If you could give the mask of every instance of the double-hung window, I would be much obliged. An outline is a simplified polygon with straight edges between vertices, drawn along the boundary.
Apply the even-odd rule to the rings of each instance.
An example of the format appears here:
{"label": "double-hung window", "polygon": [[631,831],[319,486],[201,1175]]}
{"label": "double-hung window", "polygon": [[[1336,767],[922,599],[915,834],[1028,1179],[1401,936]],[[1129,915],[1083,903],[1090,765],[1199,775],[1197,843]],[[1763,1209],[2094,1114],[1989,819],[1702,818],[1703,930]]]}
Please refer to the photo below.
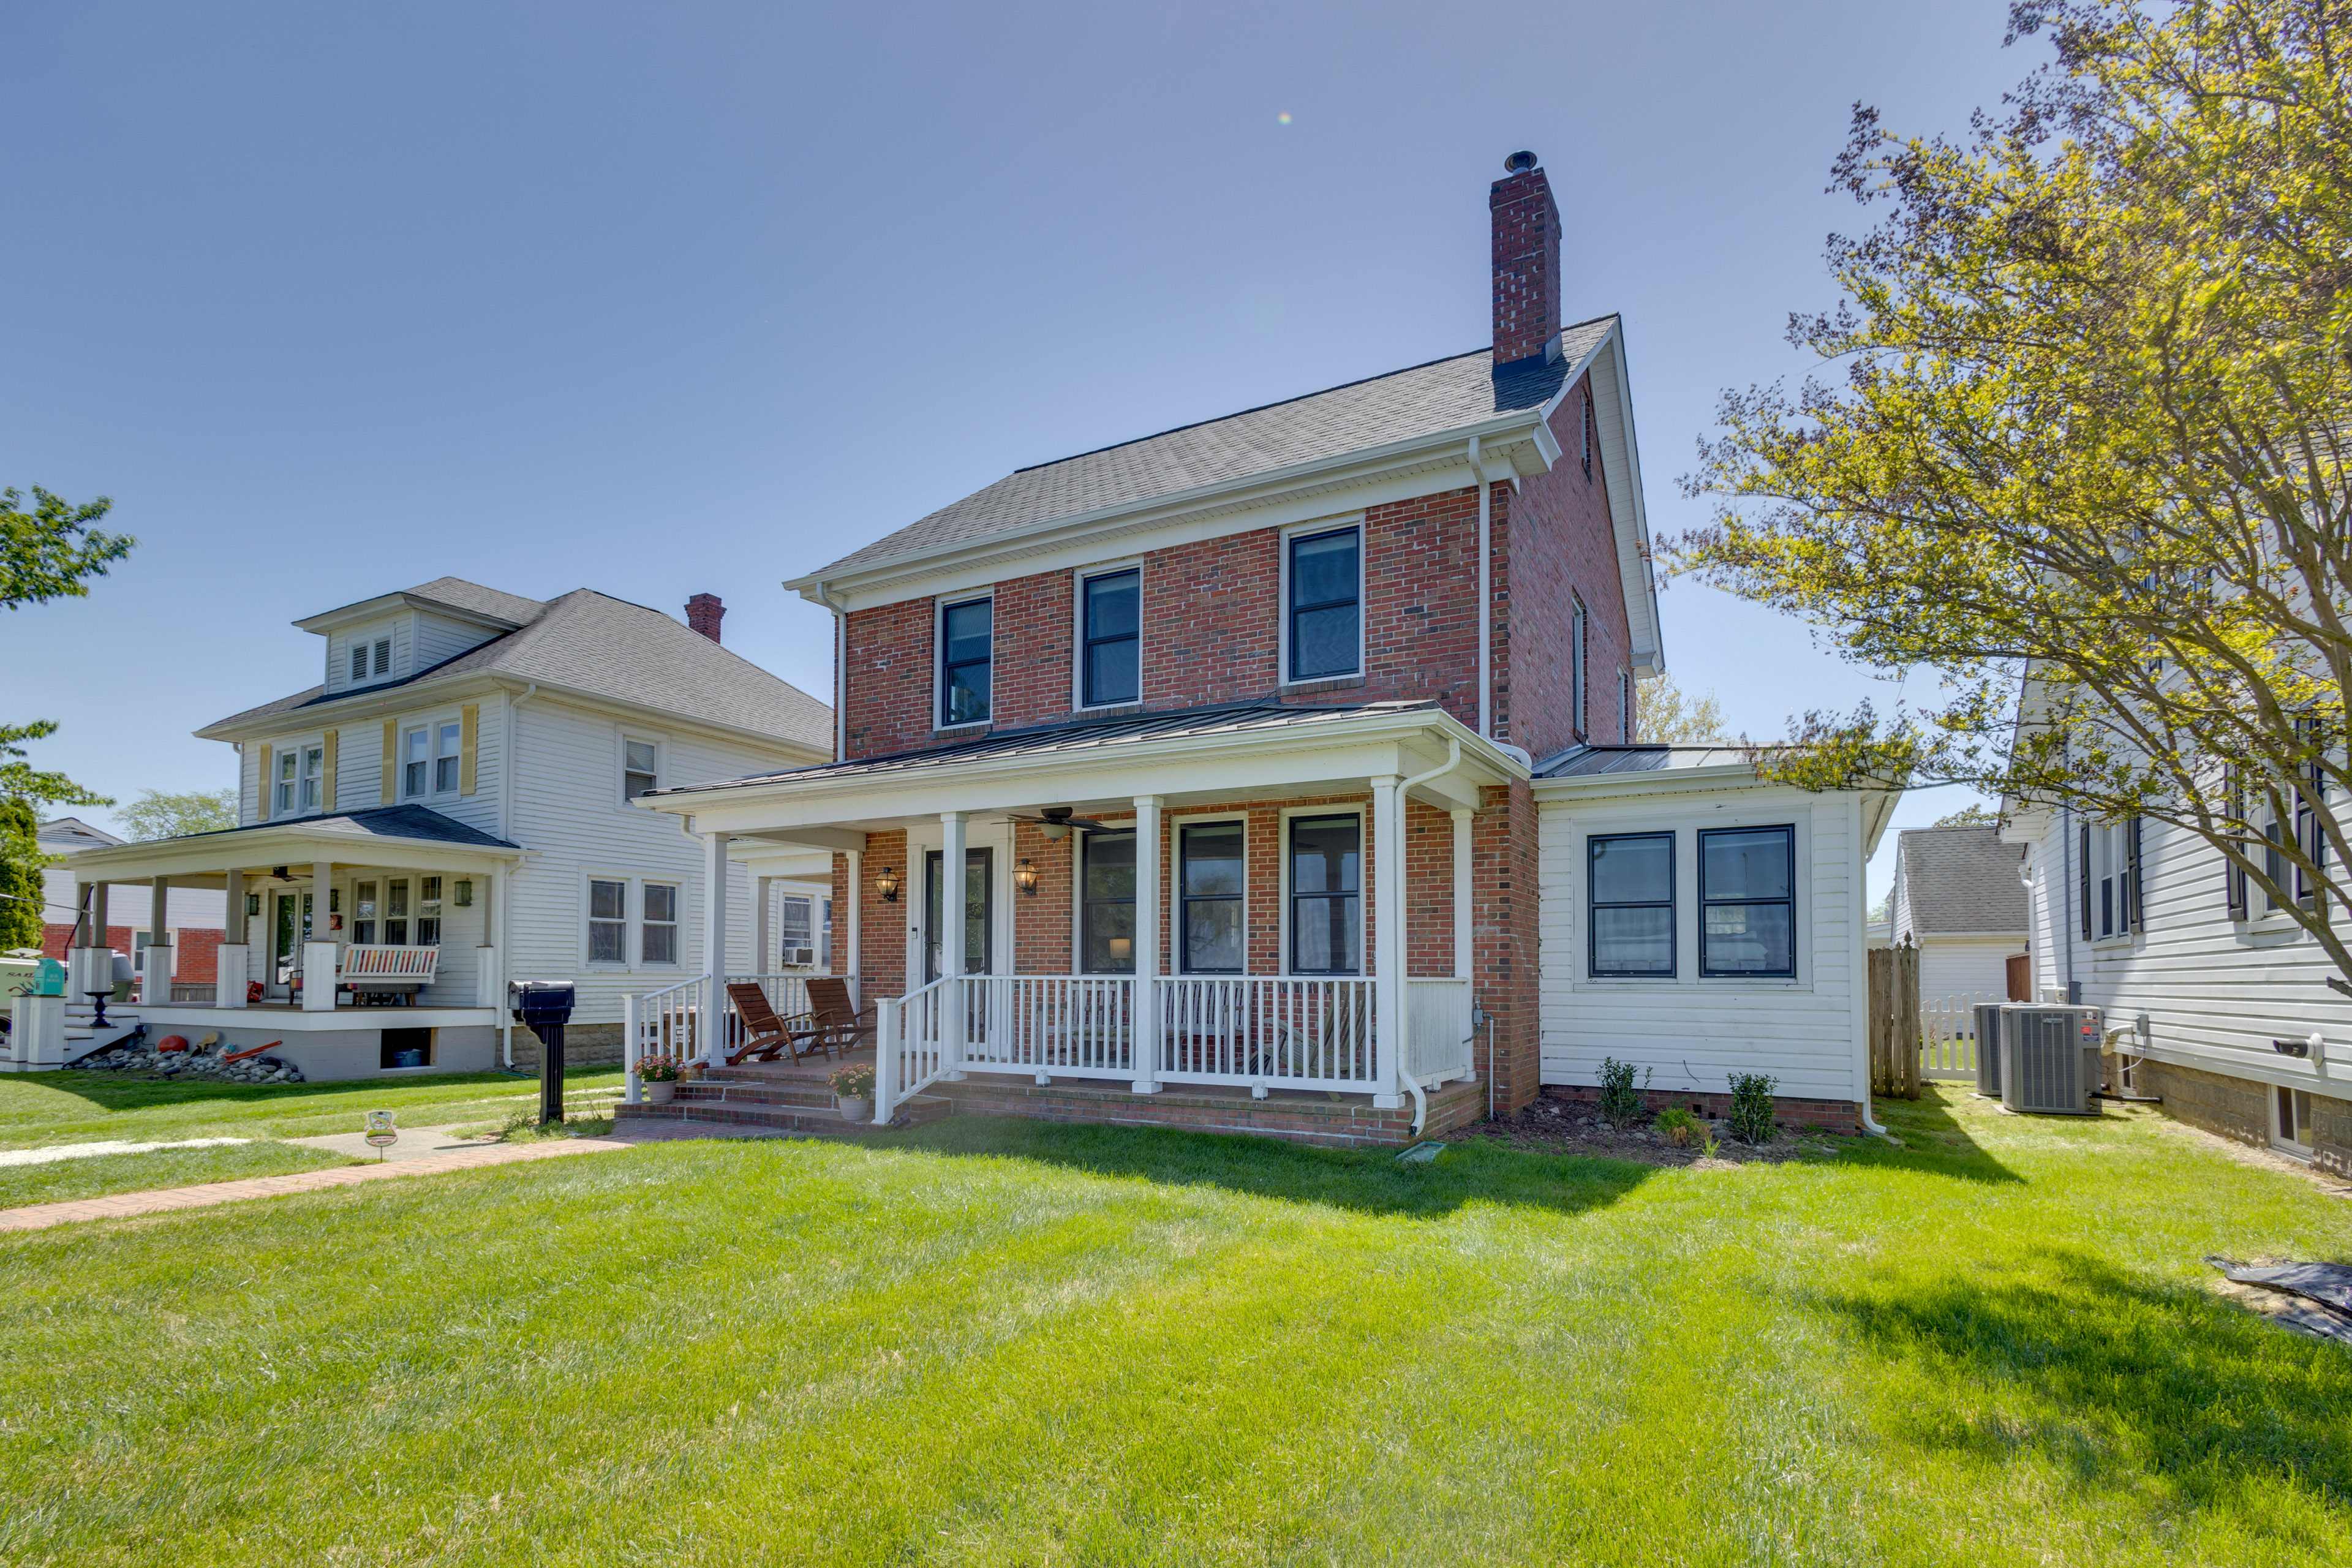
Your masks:
{"label": "double-hung window", "polygon": [[657,788],[657,749],[656,743],[650,741],[625,740],[623,784],[625,800],[633,800]]}
{"label": "double-hung window", "polygon": [[1351,526],[1321,532],[1291,536],[1288,542],[1286,626],[1289,680],[1299,681],[1357,674],[1360,666],[1360,530]]}
{"label": "double-hung window", "polygon": [[1134,939],[1136,918],[1136,833],[1131,830],[1097,832],[1084,836],[1080,850],[1083,867],[1080,906],[1080,949],[1082,972],[1092,973],[1130,973],[1135,972]]}
{"label": "double-hung window", "polygon": [[352,941],[356,945],[373,945],[376,940],[378,907],[378,884],[371,879],[354,883],[354,906]]}
{"label": "double-hung window", "polygon": [[1289,825],[1290,970],[1295,973],[1355,974],[1361,973],[1360,875],[1361,820],[1357,815],[1291,818]]}
{"label": "double-hung window", "polygon": [[300,810],[303,815],[317,814],[321,808],[321,793],[324,767],[324,751],[322,746],[311,746],[303,748],[300,786]]}
{"label": "double-hung window", "polygon": [[383,944],[388,945],[407,945],[409,939],[410,896],[411,884],[406,879],[396,879],[386,882],[385,917],[383,922]]}
{"label": "double-hung window", "polygon": [[1700,973],[1703,976],[1795,977],[1794,886],[1794,833],[1792,826],[1701,830],[1698,836],[1701,915]]}
{"label": "double-hung window", "polygon": [[1130,704],[1139,700],[1139,569],[1132,568],[1084,578],[1081,590],[1082,706],[1097,707]]}
{"label": "double-hung window", "polygon": [[1239,974],[1244,970],[1244,823],[1236,821],[1183,826],[1180,832],[1181,967],[1184,973]]}
{"label": "double-hung window", "polygon": [[1591,975],[1605,977],[1672,977],[1676,972],[1675,914],[1675,837],[1671,832],[1591,837],[1588,840],[1589,968]]}
{"label": "double-hung window", "polygon": [[625,963],[626,960],[626,918],[627,883],[618,879],[591,879],[588,887],[588,959],[590,963]]}
{"label": "double-hung window", "polygon": [[986,597],[944,605],[940,613],[940,723],[943,727],[987,721],[990,717],[992,655],[992,601]]}
{"label": "double-hung window", "polygon": [[415,946],[437,946],[441,939],[443,889],[443,879],[437,875],[419,878],[417,912],[415,922]]}
{"label": "double-hung window", "polygon": [[274,815],[283,817],[294,816],[299,784],[298,771],[300,759],[297,752],[289,750],[277,754],[277,772]]}
{"label": "double-hung window", "polygon": [[814,963],[814,942],[813,928],[813,900],[806,896],[787,895],[781,900],[781,963],[786,966],[801,966]]}
{"label": "double-hung window", "polygon": [[430,753],[431,730],[421,727],[405,731],[402,742],[403,793],[405,798],[424,798],[430,793]]}
{"label": "double-hung window", "polygon": [[436,794],[457,794],[460,786],[461,770],[462,725],[453,721],[436,725],[434,789]]}
{"label": "double-hung window", "polygon": [[678,888],[672,884],[648,881],[643,885],[640,943],[641,962],[649,964],[672,964],[677,962],[678,905]]}

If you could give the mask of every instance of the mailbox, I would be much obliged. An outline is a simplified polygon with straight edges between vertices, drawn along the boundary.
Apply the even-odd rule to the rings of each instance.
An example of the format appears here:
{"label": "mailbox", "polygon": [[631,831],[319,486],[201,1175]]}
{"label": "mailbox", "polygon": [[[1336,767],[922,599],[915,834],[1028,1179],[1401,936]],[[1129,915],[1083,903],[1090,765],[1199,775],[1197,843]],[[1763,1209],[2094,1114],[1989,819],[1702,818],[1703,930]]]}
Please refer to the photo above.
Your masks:
{"label": "mailbox", "polygon": [[510,985],[513,1015],[541,1041],[541,1125],[563,1121],[562,1078],[564,1064],[563,1030],[574,1005],[575,987],[570,981],[514,981]]}

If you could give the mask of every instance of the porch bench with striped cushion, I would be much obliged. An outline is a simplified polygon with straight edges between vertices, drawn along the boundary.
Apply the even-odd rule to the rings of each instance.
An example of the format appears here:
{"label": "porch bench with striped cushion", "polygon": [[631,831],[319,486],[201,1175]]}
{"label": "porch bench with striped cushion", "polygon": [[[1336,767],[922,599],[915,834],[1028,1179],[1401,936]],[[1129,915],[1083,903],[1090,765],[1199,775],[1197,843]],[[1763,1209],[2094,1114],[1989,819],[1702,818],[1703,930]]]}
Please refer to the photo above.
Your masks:
{"label": "porch bench with striped cushion", "polygon": [[414,992],[435,983],[439,952],[437,946],[352,945],[343,950],[337,981],[356,993]]}

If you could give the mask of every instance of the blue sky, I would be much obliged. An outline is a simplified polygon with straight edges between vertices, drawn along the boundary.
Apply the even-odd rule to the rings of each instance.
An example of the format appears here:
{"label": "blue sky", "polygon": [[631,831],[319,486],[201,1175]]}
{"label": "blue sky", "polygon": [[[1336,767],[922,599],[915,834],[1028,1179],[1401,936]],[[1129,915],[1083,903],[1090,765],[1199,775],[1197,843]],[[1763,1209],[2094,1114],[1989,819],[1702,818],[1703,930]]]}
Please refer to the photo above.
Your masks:
{"label": "blue sky", "polygon": [[[112,498],[141,548],[85,599],[0,616],[11,718],[62,721],[35,758],[114,795],[227,784],[231,755],[192,728],[315,680],[320,646],[292,618],[446,572],[539,597],[585,585],[675,613],[697,591],[726,598],[728,644],[821,696],[830,689],[829,619],[776,584],[1021,466],[1478,346],[1488,339],[1486,189],[1512,149],[1538,152],[1564,204],[1569,317],[1623,313],[1654,529],[1667,534],[1704,516],[1675,489],[1722,387],[1803,371],[1781,336],[1788,312],[1828,302],[1822,239],[1855,212],[1822,189],[1853,100],[1875,102],[1898,131],[1957,131],[2038,58],[2001,47],[2000,0],[1807,5],[791,6],[706,5],[124,5],[23,0],[0,11],[11,110],[0,267],[0,483]],[[1685,687],[1717,691],[1734,726],[1777,736],[1792,711],[1887,692],[1815,649],[1802,626],[1685,584],[1664,595],[1668,662]],[[1962,802],[1951,790],[1907,799],[1897,822],[1919,825]]]}

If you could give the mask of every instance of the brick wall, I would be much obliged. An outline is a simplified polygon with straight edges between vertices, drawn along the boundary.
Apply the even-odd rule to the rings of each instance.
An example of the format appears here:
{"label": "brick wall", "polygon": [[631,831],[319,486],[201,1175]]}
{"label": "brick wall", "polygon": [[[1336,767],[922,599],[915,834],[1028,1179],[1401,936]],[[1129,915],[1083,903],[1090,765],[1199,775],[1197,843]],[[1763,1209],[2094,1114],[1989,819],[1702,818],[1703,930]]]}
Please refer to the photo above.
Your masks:
{"label": "brick wall", "polygon": [[[173,959],[173,981],[184,984],[213,984],[217,973],[217,952],[226,933],[215,928],[176,928],[175,934],[179,950]],[[63,962],[68,956],[75,926],[70,923],[44,923],[42,948],[44,955]],[[126,925],[108,926],[107,946],[127,955],[134,954],[135,932],[142,928]]]}
{"label": "brick wall", "polygon": [[[1536,815],[1529,785],[1521,781],[1482,790],[1482,804],[1474,821],[1474,992],[1478,1002],[1494,1018],[1492,1071],[1496,1079],[1497,1111],[1507,1116],[1531,1102],[1539,1089],[1538,982],[1539,976]],[[1484,1036],[1476,1047],[1482,1070],[1489,1070]]]}
{"label": "brick wall", "polygon": [[1490,225],[1494,359],[1499,364],[1538,354],[1560,328],[1562,228],[1546,174],[1538,168],[1512,173],[1490,186]]}
{"label": "brick wall", "polygon": [[1454,968],[1453,823],[1450,814],[1413,799],[1406,802],[1405,845],[1407,916],[1406,928],[1406,972],[1409,976],[1450,976]]}

